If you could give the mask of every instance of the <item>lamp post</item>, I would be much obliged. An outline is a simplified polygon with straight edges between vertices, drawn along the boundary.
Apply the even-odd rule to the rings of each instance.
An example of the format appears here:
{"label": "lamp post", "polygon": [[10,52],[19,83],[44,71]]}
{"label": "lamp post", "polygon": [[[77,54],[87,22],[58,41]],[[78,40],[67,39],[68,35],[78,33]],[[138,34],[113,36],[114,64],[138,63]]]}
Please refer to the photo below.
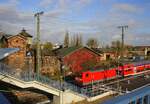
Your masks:
{"label": "lamp post", "polygon": [[94,78],[93,74],[92,77],[91,75],[92,79],[91,82],[92,80],[91,87],[92,88],[91,97],[95,96],[94,95],[94,89],[93,82],[94,80],[93,76]]}
{"label": "lamp post", "polygon": [[29,78],[32,74],[32,65],[31,67],[32,63],[32,60],[31,55],[32,57],[31,52],[28,52],[27,54],[27,58],[28,64],[27,62],[28,66],[28,70],[27,70]]}
{"label": "lamp post", "polygon": [[58,57],[60,58],[58,58],[60,62],[60,86],[62,90],[63,92],[64,90],[63,81],[63,77],[65,77],[64,74],[64,67],[63,63],[62,58]]}
{"label": "lamp post", "polygon": [[36,60],[37,58],[36,63],[36,70],[37,76],[39,79],[41,65],[40,58],[41,60],[40,55],[41,57],[40,52],[40,16],[45,12],[36,12],[38,13],[34,14],[34,17],[36,17],[37,23],[37,33],[36,31],[37,36],[36,43],[37,45],[36,52],[37,50],[36,55]]}

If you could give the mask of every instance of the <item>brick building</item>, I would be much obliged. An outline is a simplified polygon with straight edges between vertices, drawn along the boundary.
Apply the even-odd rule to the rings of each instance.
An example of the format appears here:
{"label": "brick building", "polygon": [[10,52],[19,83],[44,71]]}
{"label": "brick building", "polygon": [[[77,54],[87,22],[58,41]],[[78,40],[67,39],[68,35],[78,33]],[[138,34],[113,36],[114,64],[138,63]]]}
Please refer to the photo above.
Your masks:
{"label": "brick building", "polygon": [[27,52],[31,44],[32,38],[32,36],[26,32],[27,31],[23,29],[19,34],[15,35],[10,35],[2,33],[1,34],[0,43],[1,41],[1,47],[8,48],[19,48],[19,51],[11,55],[7,58],[7,64],[8,64],[13,67],[16,68],[22,68],[24,66],[24,62],[26,55]]}
{"label": "brick building", "polygon": [[83,70],[84,70],[84,64],[91,61],[92,62],[96,62],[100,61],[101,57],[102,56],[93,50],[89,48],[85,47],[70,47],[68,48],[63,48],[56,50],[55,49],[55,53],[59,56],[57,57],[61,57],[63,61],[64,64],[71,69],[72,72],[79,72]]}
{"label": "brick building", "polygon": [[[11,35],[0,32],[0,47],[7,48],[19,48],[19,51],[12,54],[8,57],[5,59],[5,63],[14,68],[18,70],[16,71],[19,73],[23,71],[35,72],[36,70],[36,47],[31,47],[32,43],[32,37],[31,35],[27,33],[25,29],[24,28],[21,32],[16,35]],[[48,56],[42,55],[43,51],[41,54],[41,70],[40,70],[42,74],[49,76],[54,75],[60,68],[60,61],[53,55],[46,55]],[[30,55],[28,54],[29,52],[31,53]]]}

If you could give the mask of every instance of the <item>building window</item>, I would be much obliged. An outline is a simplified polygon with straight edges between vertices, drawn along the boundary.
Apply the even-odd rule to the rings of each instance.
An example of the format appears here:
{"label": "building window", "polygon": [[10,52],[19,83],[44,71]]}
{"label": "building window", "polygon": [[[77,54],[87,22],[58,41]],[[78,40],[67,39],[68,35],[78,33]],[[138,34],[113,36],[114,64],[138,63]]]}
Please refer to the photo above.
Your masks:
{"label": "building window", "polygon": [[110,59],[110,55],[106,55],[106,60],[109,60]]}

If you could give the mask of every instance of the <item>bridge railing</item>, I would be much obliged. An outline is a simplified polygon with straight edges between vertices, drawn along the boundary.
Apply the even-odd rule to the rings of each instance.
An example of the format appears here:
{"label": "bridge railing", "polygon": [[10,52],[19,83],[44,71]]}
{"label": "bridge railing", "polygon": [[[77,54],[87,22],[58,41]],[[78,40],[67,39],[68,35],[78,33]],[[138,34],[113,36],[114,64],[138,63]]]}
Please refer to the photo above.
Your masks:
{"label": "bridge railing", "polygon": [[40,75],[35,74],[37,73],[22,72],[18,73],[17,70],[15,70],[11,68],[7,65],[2,63],[0,63],[0,73],[4,75],[8,75],[15,78],[28,82],[29,81],[37,81],[43,83],[41,84],[45,84],[55,88],[59,90],[63,90],[62,91],[67,89],[71,90],[75,92],[77,92],[81,94],[84,94],[85,95],[84,91],[82,91],[83,89],[77,86],[67,82],[63,81],[62,82],[50,79],[50,78]]}

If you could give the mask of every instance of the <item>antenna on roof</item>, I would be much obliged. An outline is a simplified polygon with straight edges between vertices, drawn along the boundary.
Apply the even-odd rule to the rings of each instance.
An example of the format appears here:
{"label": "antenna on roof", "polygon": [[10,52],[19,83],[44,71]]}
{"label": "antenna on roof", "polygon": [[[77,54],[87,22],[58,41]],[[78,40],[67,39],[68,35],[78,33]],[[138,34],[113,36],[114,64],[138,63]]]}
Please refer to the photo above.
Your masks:
{"label": "antenna on roof", "polygon": [[23,26],[22,32],[26,32],[25,28]]}

